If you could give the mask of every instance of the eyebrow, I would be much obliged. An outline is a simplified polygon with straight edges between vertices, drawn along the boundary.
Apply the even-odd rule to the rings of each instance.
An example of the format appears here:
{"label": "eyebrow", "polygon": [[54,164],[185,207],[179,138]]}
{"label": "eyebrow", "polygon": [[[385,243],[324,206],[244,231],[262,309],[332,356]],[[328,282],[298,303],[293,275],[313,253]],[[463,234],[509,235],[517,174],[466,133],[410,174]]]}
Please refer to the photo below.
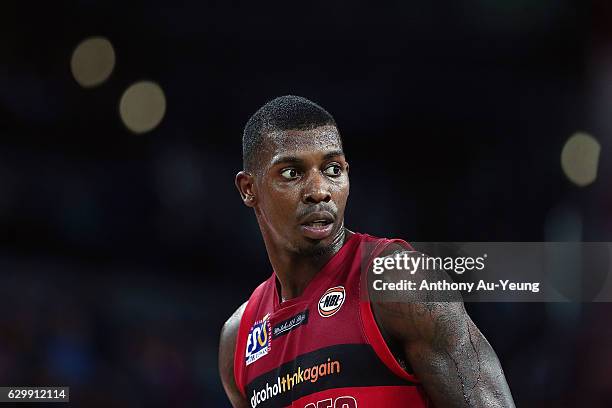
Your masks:
{"label": "eyebrow", "polygon": [[344,152],[341,150],[334,150],[330,152],[329,152],[324,155],[324,160],[326,160],[330,159],[334,157],[340,156],[344,156]]}
{"label": "eyebrow", "polygon": [[[288,155],[284,156],[279,156],[273,159],[272,166],[280,164],[300,164],[304,162],[304,160],[296,156],[291,156]],[[341,150],[334,150],[327,153],[323,156],[323,160],[328,160],[334,157],[343,156],[344,152]]]}

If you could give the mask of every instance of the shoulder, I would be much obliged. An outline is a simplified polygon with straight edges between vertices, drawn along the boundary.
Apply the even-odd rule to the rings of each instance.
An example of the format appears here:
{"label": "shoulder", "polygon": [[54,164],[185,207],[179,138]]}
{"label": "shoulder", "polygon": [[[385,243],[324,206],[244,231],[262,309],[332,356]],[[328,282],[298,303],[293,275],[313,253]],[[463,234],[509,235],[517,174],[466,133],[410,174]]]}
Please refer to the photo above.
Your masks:
{"label": "shoulder", "polygon": [[[439,257],[434,257],[413,248],[411,244],[400,239],[389,239],[383,238],[369,257],[369,263],[363,270],[367,274],[368,292],[372,300],[380,299],[388,302],[392,300],[404,302],[427,301],[431,302],[454,301],[462,301],[459,291],[438,291],[420,290],[421,283],[444,281],[453,282],[452,278],[442,267]],[[392,284],[390,289],[385,285],[385,290],[377,290],[373,284],[374,280],[388,284]],[[396,284],[394,291],[394,283],[411,283],[411,289],[407,289],[408,285],[403,285],[401,290]]]}
{"label": "shoulder", "polygon": [[416,260],[424,255],[420,252],[415,251],[409,243],[400,239],[377,238],[375,246],[368,251],[367,262],[363,269],[366,274],[367,289],[369,298],[371,303],[398,301],[399,302],[421,301],[425,300],[422,292],[418,291],[396,290],[392,289],[396,283],[410,281],[416,283],[426,275],[421,271],[415,272],[406,266],[414,265],[410,259]]}
{"label": "shoulder", "polygon": [[274,273],[272,276],[264,281],[256,287],[249,299],[240,305],[225,322],[221,331],[221,340],[233,340],[235,342],[240,326],[242,318],[248,305],[254,306],[256,307],[266,295],[266,290],[269,290],[274,284]]}
{"label": "shoulder", "polygon": [[242,317],[245,309],[249,301],[247,301],[237,308],[231,316],[226,321],[221,329],[220,342],[220,360],[222,357],[226,361],[231,359],[232,363],[232,368],[233,370],[234,351]]}
{"label": "shoulder", "polygon": [[234,369],[234,356],[238,334],[242,317],[245,309],[249,301],[247,301],[237,308],[235,312],[229,317],[222,327],[220,336],[219,353],[219,370],[222,382],[226,392],[235,407],[243,405],[243,397],[235,382]]}
{"label": "shoulder", "polygon": [[226,321],[223,326],[221,332],[221,340],[229,340],[233,338],[235,340],[239,329],[241,320],[245,309],[249,301],[245,301],[243,304],[238,307]]}
{"label": "shoulder", "polygon": [[400,238],[395,238],[379,237],[368,234],[361,234],[362,254],[365,260],[369,260],[371,265],[373,258],[378,258],[392,256],[399,252],[409,251],[413,251],[414,249],[410,243]]}
{"label": "shoulder", "polygon": [[401,242],[392,242],[376,255],[367,269],[367,278],[368,292],[373,312],[380,329],[390,335],[395,340],[405,340],[417,337],[422,334],[423,326],[429,327],[433,321],[447,320],[464,315],[465,311],[460,292],[451,290],[428,290],[429,284],[433,282],[446,281],[453,282],[452,278],[444,270],[423,268],[423,259],[428,256],[421,252],[413,250],[409,244]]}

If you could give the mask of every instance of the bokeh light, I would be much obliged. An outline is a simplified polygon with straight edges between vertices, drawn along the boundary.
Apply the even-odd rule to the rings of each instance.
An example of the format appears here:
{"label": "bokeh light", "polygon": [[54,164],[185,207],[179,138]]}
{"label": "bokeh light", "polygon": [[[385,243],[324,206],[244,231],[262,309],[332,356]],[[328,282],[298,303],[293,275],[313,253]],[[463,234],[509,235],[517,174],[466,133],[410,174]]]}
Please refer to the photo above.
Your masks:
{"label": "bokeh light", "polygon": [[579,186],[583,187],[592,183],[596,180],[601,147],[598,141],[592,136],[583,132],[577,132],[566,141],[561,154],[561,165],[564,172],[570,181]]}
{"label": "bokeh light", "polygon": [[91,88],[99,85],[109,78],[115,66],[115,53],[112,45],[108,39],[101,37],[92,37],[84,40],[77,46],[73,52],[71,60],[71,71],[76,81],[84,88]]}
{"label": "bokeh light", "polygon": [[144,133],[150,131],[159,125],[164,116],[166,108],[166,101],[164,93],[160,86],[154,82],[146,81],[141,81],[131,85],[123,94],[120,101],[119,108],[120,115],[123,122],[128,129],[135,133]]}

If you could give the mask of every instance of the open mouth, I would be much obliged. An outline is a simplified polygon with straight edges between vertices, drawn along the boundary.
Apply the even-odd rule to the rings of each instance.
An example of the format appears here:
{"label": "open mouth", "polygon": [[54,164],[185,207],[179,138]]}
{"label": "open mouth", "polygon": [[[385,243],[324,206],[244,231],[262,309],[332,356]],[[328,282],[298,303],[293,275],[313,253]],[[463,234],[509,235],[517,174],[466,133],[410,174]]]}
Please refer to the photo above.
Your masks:
{"label": "open mouth", "polygon": [[332,224],[332,221],[323,219],[321,220],[315,220],[301,225],[314,228],[322,228],[328,225]]}
{"label": "open mouth", "polygon": [[332,214],[328,212],[317,212],[309,215],[301,224],[302,233],[308,238],[318,240],[326,238],[332,233],[334,220]]}

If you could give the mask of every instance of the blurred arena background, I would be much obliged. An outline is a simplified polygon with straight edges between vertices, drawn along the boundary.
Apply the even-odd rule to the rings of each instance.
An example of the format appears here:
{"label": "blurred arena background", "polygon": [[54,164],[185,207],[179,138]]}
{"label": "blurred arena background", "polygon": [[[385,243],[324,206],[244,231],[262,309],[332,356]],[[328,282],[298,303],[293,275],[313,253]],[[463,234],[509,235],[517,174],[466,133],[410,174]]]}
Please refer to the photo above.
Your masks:
{"label": "blurred arena background", "polygon": [[[228,407],[217,373],[217,340],[222,322],[271,271],[254,217],[240,202],[232,179],[241,166],[241,130],[248,117],[265,101],[283,94],[300,94],[320,103],[337,118],[351,165],[351,189],[346,224],[356,231],[420,241],[612,241],[612,3],[608,1],[512,0],[460,2],[394,1],[382,7],[376,2],[191,2],[74,0],[66,2],[4,2],[0,22],[0,385],[70,385],[73,406],[191,406]],[[469,304],[471,314],[498,353],[519,407],[612,406],[612,329],[610,304],[538,304]]]}

